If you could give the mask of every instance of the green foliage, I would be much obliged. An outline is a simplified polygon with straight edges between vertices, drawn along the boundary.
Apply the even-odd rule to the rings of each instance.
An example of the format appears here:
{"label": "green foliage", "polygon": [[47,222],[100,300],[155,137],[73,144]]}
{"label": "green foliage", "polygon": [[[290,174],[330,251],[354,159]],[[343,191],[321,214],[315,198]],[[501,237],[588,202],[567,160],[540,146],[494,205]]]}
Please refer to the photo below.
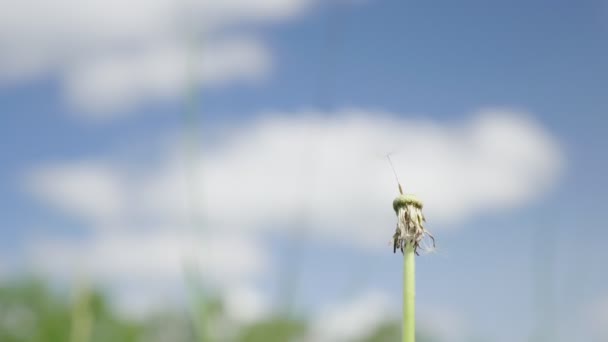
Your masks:
{"label": "green foliage", "polygon": [[[401,329],[400,322],[387,322],[381,325],[369,336],[363,338],[356,342],[393,342],[401,340]],[[416,337],[416,342],[438,342],[437,340],[430,337],[428,335],[417,332]]]}
{"label": "green foliage", "polygon": [[275,317],[275,318],[253,324],[242,329],[236,341],[243,342],[283,342],[296,340],[299,337],[303,337],[306,332],[306,326],[304,322],[300,321],[287,319],[279,317]]}
{"label": "green foliage", "polygon": [[[26,280],[0,285],[0,342],[159,342],[163,341],[180,342],[261,342],[277,342],[306,341],[308,326],[305,320],[293,318],[288,315],[280,315],[237,328],[232,326],[226,318],[222,302],[215,296],[207,296],[203,299],[201,289],[196,290],[192,299],[192,308],[196,315],[186,312],[160,312],[150,316],[140,322],[132,322],[114,312],[105,297],[99,292],[84,288],[74,294],[63,296],[48,288],[43,282],[36,280]],[[371,334],[353,342],[390,342],[399,341],[401,336],[401,328],[398,322],[387,322],[379,327]],[[74,325],[88,322],[86,334],[74,335]],[[426,337],[418,335],[417,342],[438,342]],[[203,338],[198,332],[202,327],[205,333]]]}
{"label": "green foliage", "polygon": [[[0,341],[7,342],[63,342],[70,341],[73,321],[72,306],[69,300],[50,291],[42,282],[35,280],[27,280],[13,283],[0,287]],[[93,292],[89,294],[87,308],[94,322],[89,342],[116,341],[133,342],[138,340],[141,330],[141,326],[117,318],[108,308],[106,299],[99,293]]]}
{"label": "green foliage", "polygon": [[69,337],[69,330],[64,323],[69,322],[70,312],[67,306],[57,298],[53,297],[42,283],[37,281],[30,281],[2,288],[0,292],[0,341],[12,342],[25,341],[37,342],[48,341],[67,341]]}

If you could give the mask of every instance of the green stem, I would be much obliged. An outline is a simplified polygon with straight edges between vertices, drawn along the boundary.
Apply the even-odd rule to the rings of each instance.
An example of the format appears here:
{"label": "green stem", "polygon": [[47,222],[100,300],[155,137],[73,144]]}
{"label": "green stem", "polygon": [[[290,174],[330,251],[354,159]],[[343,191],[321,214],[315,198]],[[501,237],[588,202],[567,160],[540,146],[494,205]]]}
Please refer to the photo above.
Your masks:
{"label": "green stem", "polygon": [[72,310],[70,338],[70,342],[89,342],[91,339],[91,335],[94,318],[91,311],[91,294],[87,285],[81,285],[81,288],[76,290],[75,300],[72,306]]}
{"label": "green stem", "polygon": [[407,243],[404,255],[403,289],[403,309],[402,342],[415,342],[415,253],[413,244]]}

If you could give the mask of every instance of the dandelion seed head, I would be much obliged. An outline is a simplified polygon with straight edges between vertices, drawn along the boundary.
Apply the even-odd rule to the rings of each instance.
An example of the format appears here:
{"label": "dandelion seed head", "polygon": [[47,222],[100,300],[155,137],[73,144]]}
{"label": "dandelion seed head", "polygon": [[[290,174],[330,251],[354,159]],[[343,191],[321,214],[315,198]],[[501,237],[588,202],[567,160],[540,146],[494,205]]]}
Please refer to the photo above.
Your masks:
{"label": "dandelion seed head", "polygon": [[[408,244],[413,246],[417,255],[419,249],[428,250],[433,250],[435,247],[434,237],[425,229],[424,224],[426,220],[422,211],[423,203],[415,196],[411,194],[404,194],[395,198],[393,202],[393,207],[397,216],[397,223],[396,230],[392,239],[393,251],[400,249],[403,253],[405,248]],[[428,236],[432,241],[432,248],[427,247],[423,242],[424,238]]]}

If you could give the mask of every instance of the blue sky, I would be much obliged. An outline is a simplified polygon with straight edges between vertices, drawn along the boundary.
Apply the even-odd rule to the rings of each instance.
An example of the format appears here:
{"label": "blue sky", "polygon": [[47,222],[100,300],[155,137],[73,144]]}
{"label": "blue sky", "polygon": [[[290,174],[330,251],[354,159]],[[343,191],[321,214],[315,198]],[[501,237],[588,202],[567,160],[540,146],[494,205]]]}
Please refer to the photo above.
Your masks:
{"label": "blue sky", "polygon": [[[312,1],[280,0],[243,11],[229,8],[211,19],[195,56],[214,62],[200,74],[199,145],[204,156],[194,169],[201,176],[202,191],[202,211],[209,214],[210,234],[222,234],[209,250],[235,238],[252,252],[252,263],[233,267],[236,273],[244,272],[253,289],[270,298],[277,297],[277,281],[290,258],[291,230],[314,225],[304,241],[296,302],[300,310],[316,311],[375,293],[398,296],[400,260],[377,236],[390,238],[394,223],[390,205],[394,192],[392,175],[381,155],[392,151],[404,185],[428,196],[429,224],[440,242],[437,253],[419,258],[418,307],[423,314],[445,326],[453,341],[470,333],[494,341],[527,341],[537,322],[535,287],[545,272],[555,280],[544,293],[551,293],[557,339],[600,340],[608,317],[608,279],[601,268],[608,255],[603,245],[608,238],[602,218],[607,198],[604,173],[608,160],[602,148],[606,144],[608,71],[608,4],[604,1],[483,1],[445,2],[421,5],[400,1],[341,1],[331,5]],[[152,10],[149,17],[127,10],[125,17],[149,22],[144,34],[125,24],[125,32],[76,22],[63,27],[50,19],[30,27],[7,20],[0,27],[0,208],[1,212],[0,245],[4,275],[32,268],[47,270],[55,277],[69,277],[61,268],[72,268],[55,252],[85,239],[92,246],[122,244],[148,235],[156,247],[155,232],[166,238],[174,225],[183,227],[183,208],[169,209],[166,218],[148,214],[164,202],[139,206],[115,204],[116,195],[126,201],[165,195],[164,182],[189,186],[172,165],[183,165],[184,99],[179,66],[157,74],[158,66],[186,55],[172,39],[183,38],[182,27],[160,27]],[[243,184],[244,216],[258,222],[245,232],[230,227],[244,225],[237,218],[220,222],[227,209],[206,200],[225,191],[238,191]],[[384,197],[386,212],[369,209],[367,217],[343,221],[360,206]],[[137,282],[110,268],[100,267],[100,280],[110,284]],[[335,238],[357,222],[381,232],[356,233],[354,240]],[[411,165],[409,143],[415,134],[429,144]],[[506,153],[506,160],[474,155],[480,142],[488,142],[488,153]],[[323,194],[340,193],[347,195],[342,207],[322,200]],[[264,176],[278,177],[276,187],[293,184],[296,189],[262,192],[272,184]],[[35,15],[31,1],[6,16]],[[231,287],[240,276],[226,277],[219,271],[218,287]],[[491,170],[475,178],[472,161]],[[277,207],[288,217],[272,212],[274,202],[301,201]],[[386,180],[356,178],[376,175],[381,166]],[[40,53],[31,66],[22,53]],[[459,201],[461,188],[477,195]],[[177,246],[189,238],[177,229]],[[142,228],[160,220],[151,232]],[[340,172],[352,173],[338,183]],[[386,217],[372,228],[375,217]],[[172,200],[186,193],[167,194]],[[397,128],[410,136],[394,135]],[[40,257],[58,262],[40,263]],[[140,73],[128,74],[142,65]]]}

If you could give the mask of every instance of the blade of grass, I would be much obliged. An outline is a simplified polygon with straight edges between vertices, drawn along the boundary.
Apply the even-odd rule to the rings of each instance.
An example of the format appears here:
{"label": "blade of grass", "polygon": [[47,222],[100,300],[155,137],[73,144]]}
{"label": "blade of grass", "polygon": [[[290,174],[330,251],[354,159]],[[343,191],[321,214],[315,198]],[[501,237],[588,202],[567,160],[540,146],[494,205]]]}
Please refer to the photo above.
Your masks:
{"label": "blade of grass", "polygon": [[185,261],[183,264],[183,272],[188,294],[190,311],[189,309],[189,315],[193,324],[196,341],[201,342],[209,342],[210,340],[209,334],[208,315],[206,308],[205,292],[200,282],[200,272],[195,264],[188,265]]}
{"label": "blade of grass", "polygon": [[93,316],[91,310],[91,294],[88,286],[84,281],[76,290],[74,298],[74,302],[72,306],[71,321],[70,342],[89,342],[91,339],[91,335],[93,323]]}

